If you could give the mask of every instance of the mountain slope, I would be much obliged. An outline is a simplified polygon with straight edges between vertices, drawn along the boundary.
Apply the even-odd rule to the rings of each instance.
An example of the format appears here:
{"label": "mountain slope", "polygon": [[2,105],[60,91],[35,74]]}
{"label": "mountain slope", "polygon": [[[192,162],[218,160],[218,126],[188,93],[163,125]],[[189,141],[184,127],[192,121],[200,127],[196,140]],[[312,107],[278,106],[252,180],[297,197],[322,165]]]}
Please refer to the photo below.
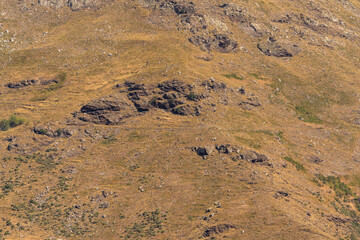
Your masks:
{"label": "mountain slope", "polygon": [[1,172],[1,239],[120,239],[221,239],[357,239],[360,235],[358,219],[360,206],[359,163],[360,159],[359,130],[360,119],[359,98],[359,3],[355,1],[220,1],[166,1],[150,0],[120,1],[0,1],[0,68],[1,130]]}

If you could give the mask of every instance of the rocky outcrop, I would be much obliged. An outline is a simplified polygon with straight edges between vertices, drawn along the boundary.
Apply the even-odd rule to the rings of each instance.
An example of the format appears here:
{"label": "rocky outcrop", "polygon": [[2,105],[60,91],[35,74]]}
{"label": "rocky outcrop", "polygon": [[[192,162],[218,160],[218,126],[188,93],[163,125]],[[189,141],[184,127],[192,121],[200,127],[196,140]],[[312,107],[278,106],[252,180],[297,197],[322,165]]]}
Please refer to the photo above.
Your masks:
{"label": "rocky outcrop", "polygon": [[218,224],[220,225],[213,226],[205,230],[202,236],[205,237],[212,237],[210,236],[221,234],[226,232],[230,230],[230,229],[234,229],[238,228],[234,225],[230,224]]}
{"label": "rocky outcrop", "polygon": [[79,112],[75,113],[74,116],[79,119],[86,122],[92,122],[97,124],[114,125],[118,124],[124,119],[136,115],[137,111],[136,107],[132,103],[130,100],[120,94],[115,94],[109,96],[100,98],[93,101],[85,105],[81,108]]}
{"label": "rocky outcrop", "polygon": [[197,153],[197,154],[205,159],[215,154],[211,154],[216,150],[215,153],[222,155],[224,154],[229,156],[233,161],[244,161],[255,164],[271,167],[272,165],[269,159],[266,155],[258,153],[252,150],[246,149],[242,147],[236,146],[234,146],[230,144],[217,144],[214,146],[211,145],[199,147],[192,147],[191,149]]}
{"label": "rocky outcrop", "polygon": [[210,80],[206,80],[200,85],[206,87],[204,88],[208,90],[212,90],[216,91],[219,90],[223,90],[227,88],[226,84],[224,83],[220,83],[216,82],[213,78],[210,78]]}
{"label": "rocky outcrop", "polygon": [[[119,90],[112,95],[97,99],[83,106],[78,112],[74,113],[74,117],[85,122],[91,122],[97,124],[116,125],[125,119],[131,117],[146,113],[152,109],[162,109],[177,115],[190,116],[198,116],[202,114],[206,111],[216,112],[216,104],[219,103],[224,105],[228,105],[235,102],[236,105],[242,104],[254,106],[261,106],[256,97],[250,93],[246,95],[243,88],[236,90],[228,87],[223,83],[216,82],[213,78],[211,78],[199,84],[188,84],[182,81],[175,79],[162,82],[157,85],[143,84],[128,81],[123,84],[119,84],[114,87]],[[212,94],[217,94],[221,92],[221,98],[216,98],[211,97]]]}
{"label": "rocky outcrop", "polygon": [[248,110],[250,110],[256,107],[262,106],[261,105],[260,101],[254,94],[250,93],[248,94],[246,94],[246,99],[242,100],[239,105],[243,107],[243,109]]}
{"label": "rocky outcrop", "polygon": [[211,17],[206,14],[202,14],[201,10],[197,9],[193,2],[172,0],[143,0],[141,2],[143,6],[157,10],[167,16],[176,14],[178,18],[178,22],[176,25],[179,30],[187,30],[191,35],[188,39],[191,43],[199,47],[204,51],[215,51],[225,53],[233,52],[238,46],[237,41],[233,39],[225,23],[218,18]]}
{"label": "rocky outcrop", "polygon": [[15,89],[31,86],[33,86],[48,85],[52,83],[57,83],[57,80],[55,79],[29,79],[27,80],[23,80],[18,82],[14,82],[6,84],[5,86],[9,88]]}
{"label": "rocky outcrop", "polygon": [[51,126],[47,126],[37,125],[35,127],[34,125],[33,132],[36,134],[43,135],[54,138],[60,137],[64,138],[68,138],[74,135],[75,132],[74,129],[73,129],[69,127],[61,128],[57,128],[55,131]]}
{"label": "rocky outcrop", "polygon": [[114,125],[118,124],[124,119],[138,115],[141,113],[146,112],[153,108],[157,108],[166,110],[178,115],[200,115],[200,106],[196,105],[196,101],[200,99],[200,96],[192,92],[194,86],[175,79],[174,80],[166,81],[161,83],[156,86],[150,85],[140,84],[132,82],[127,82],[122,86],[119,85],[115,88],[126,88],[110,96],[99,98],[83,106],[80,111],[75,113],[74,117],[86,122],[92,122],[98,124]]}
{"label": "rocky outcrop", "polygon": [[219,6],[219,7],[223,9],[225,15],[229,17],[230,20],[239,23],[246,23],[248,24],[254,20],[255,18],[251,16],[247,13],[247,10],[233,3],[228,3],[230,4],[223,4]]}
{"label": "rocky outcrop", "polygon": [[214,35],[207,36],[209,35],[204,36],[196,35],[189,38],[189,41],[193,44],[200,47],[202,51],[216,51],[224,53],[228,53],[233,51],[237,48],[238,44],[235,40],[231,39],[228,35],[222,34],[214,34]]}
{"label": "rocky outcrop", "polygon": [[259,50],[263,52],[264,54],[268,56],[283,57],[292,57],[296,55],[301,52],[300,47],[296,45],[284,40],[280,40],[278,41],[272,38],[268,38],[270,39],[260,42],[258,45]]}
{"label": "rocky outcrop", "polygon": [[78,10],[82,8],[88,7],[92,7],[97,6],[103,3],[113,1],[111,0],[38,0],[36,1],[32,0],[31,3],[34,4],[38,4],[42,6],[49,7],[59,8],[64,7],[69,7],[73,10]]}
{"label": "rocky outcrop", "polygon": [[241,158],[249,162],[254,163],[268,164],[269,160],[267,156],[258,153],[253,151],[247,151],[247,152],[240,154]]}

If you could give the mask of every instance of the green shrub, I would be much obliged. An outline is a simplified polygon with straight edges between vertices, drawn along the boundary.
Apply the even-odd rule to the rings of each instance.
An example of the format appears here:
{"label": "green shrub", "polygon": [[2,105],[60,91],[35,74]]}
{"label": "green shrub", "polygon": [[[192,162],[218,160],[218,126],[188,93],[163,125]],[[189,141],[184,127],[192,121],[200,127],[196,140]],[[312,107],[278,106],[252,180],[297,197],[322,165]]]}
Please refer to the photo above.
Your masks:
{"label": "green shrub", "polygon": [[0,130],[2,131],[6,131],[10,129],[11,128],[13,128],[23,124],[26,121],[22,118],[18,117],[14,115],[12,115],[8,118],[10,119],[2,119],[0,122]]}
{"label": "green shrub", "polygon": [[284,159],[294,165],[298,171],[303,171],[305,172],[306,170],[304,166],[300,163],[294,160],[293,158],[289,157],[284,157]]}
{"label": "green shrub", "polygon": [[178,108],[175,108],[171,111],[175,114],[180,115],[185,115],[185,111],[184,111],[183,107],[176,107]]}
{"label": "green shrub", "polygon": [[41,135],[46,135],[48,132],[48,130],[44,129],[40,129],[37,133]]}
{"label": "green shrub", "polygon": [[193,92],[189,92],[191,93],[187,95],[187,99],[191,101],[195,101],[196,100],[198,96]]}
{"label": "green shrub", "polygon": [[2,119],[0,122],[0,128],[2,131],[6,131],[10,129],[10,125],[8,120],[6,119]]}

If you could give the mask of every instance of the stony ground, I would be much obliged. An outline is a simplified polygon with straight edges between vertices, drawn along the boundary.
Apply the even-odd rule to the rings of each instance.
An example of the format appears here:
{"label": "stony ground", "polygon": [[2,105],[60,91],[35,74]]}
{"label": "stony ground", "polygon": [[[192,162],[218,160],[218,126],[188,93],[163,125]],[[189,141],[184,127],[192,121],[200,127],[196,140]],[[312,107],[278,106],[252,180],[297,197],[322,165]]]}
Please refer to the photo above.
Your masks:
{"label": "stony ground", "polygon": [[40,0],[0,0],[0,181],[0,239],[293,239],[360,239],[360,109],[359,105],[360,3],[354,0],[292,1],[267,0],[261,1],[245,1],[115,0]]}

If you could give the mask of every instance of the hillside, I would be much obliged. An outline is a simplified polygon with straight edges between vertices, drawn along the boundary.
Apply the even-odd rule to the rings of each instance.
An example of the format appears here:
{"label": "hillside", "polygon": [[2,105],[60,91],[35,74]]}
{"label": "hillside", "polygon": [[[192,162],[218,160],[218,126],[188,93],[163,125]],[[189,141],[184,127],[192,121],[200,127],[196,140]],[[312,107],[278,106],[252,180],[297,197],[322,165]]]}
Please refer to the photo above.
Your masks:
{"label": "hillside", "polygon": [[0,0],[0,169],[0,239],[275,239],[360,239],[360,59],[360,2],[354,0],[288,1],[272,0],[194,1],[168,0]]}

